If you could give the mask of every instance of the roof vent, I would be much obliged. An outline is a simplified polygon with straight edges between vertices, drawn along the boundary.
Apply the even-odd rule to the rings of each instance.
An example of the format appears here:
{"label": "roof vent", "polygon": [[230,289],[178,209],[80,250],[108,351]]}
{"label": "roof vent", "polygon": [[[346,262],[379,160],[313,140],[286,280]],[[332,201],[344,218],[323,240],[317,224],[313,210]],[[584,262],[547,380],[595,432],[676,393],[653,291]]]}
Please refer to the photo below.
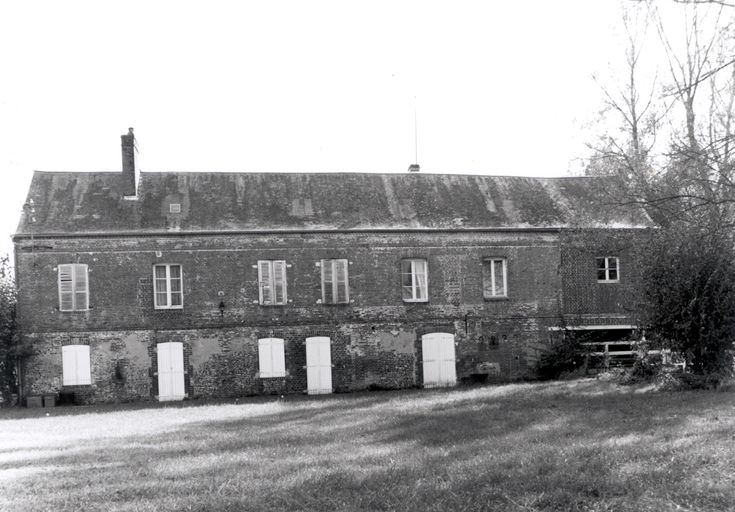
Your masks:
{"label": "roof vent", "polygon": [[169,213],[181,213],[181,207],[180,203],[170,203],[169,208]]}
{"label": "roof vent", "polygon": [[420,170],[420,165],[418,164],[410,164],[408,168],[408,172],[419,172]]}

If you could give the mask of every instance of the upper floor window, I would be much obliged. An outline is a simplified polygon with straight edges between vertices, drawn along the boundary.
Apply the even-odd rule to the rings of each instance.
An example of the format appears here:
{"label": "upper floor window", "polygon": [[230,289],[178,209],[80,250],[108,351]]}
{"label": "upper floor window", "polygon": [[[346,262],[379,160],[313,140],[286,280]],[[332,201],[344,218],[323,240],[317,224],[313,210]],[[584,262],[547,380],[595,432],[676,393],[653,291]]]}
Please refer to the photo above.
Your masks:
{"label": "upper floor window", "polygon": [[183,278],[181,265],[177,264],[159,264],[154,266],[154,307],[157,309],[183,309]]}
{"label": "upper floor window", "polygon": [[321,260],[322,282],[322,304],[342,304],[349,303],[348,262],[346,259],[329,259],[327,260]]}
{"label": "upper floor window", "polygon": [[88,268],[87,264],[63,264],[58,266],[58,281],[59,307],[60,311],[83,311],[89,309]]}
{"label": "upper floor window", "polygon": [[427,262],[423,259],[403,259],[401,265],[402,298],[406,302],[428,302],[428,275]]}
{"label": "upper floor window", "polygon": [[64,345],[62,348],[62,360],[63,386],[80,385],[91,385],[90,356],[90,349],[89,345]]}
{"label": "upper floor window", "polygon": [[610,283],[619,281],[619,259],[616,257],[596,257],[597,279],[598,282],[608,282]]}
{"label": "upper floor window", "polygon": [[282,260],[258,260],[259,305],[283,305],[287,303],[286,261]]}
{"label": "upper floor window", "polygon": [[507,297],[507,260],[500,258],[487,258],[483,260],[483,294],[484,298],[488,298]]}

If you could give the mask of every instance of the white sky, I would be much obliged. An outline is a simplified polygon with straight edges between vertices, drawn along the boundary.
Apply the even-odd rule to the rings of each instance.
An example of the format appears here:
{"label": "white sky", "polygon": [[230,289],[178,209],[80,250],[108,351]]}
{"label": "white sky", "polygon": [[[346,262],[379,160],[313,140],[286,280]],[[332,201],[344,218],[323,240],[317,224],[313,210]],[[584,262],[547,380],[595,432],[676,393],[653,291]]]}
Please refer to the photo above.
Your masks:
{"label": "white sky", "polygon": [[0,6],[0,167],[6,180],[0,190],[0,251],[10,250],[9,235],[15,230],[32,171],[120,171],[120,136],[134,126],[140,150],[140,168],[144,171],[328,171],[403,172],[414,159],[414,96],[418,114],[418,158],[422,171],[547,176],[565,175],[585,152],[588,126],[601,104],[601,92],[590,76],[622,50],[613,36],[621,11],[617,0],[536,0],[493,2],[310,1],[206,2],[165,1],[69,2],[3,2]]}

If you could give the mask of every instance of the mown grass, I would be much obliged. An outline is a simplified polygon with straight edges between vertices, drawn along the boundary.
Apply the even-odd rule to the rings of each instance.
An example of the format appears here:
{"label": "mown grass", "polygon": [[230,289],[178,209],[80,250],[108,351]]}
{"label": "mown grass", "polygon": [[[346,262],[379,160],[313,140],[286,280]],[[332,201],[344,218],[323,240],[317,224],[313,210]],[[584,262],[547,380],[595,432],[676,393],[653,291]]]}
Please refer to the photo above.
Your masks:
{"label": "mown grass", "polygon": [[409,391],[276,399],[252,399],[246,403],[188,404],[147,408],[57,408],[44,417],[45,410],[0,412],[0,510],[159,510],[314,510],[487,511],[506,510],[635,511],[686,510],[735,510],[735,392],[656,393],[594,380],[540,384],[525,384],[430,391]]}

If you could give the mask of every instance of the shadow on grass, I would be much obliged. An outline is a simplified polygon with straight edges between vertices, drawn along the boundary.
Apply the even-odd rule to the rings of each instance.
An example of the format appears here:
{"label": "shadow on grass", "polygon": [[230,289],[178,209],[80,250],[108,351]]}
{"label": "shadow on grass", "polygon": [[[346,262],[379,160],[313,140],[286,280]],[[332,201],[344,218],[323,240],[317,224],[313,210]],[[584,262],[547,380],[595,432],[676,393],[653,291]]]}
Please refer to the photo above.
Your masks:
{"label": "shadow on grass", "polygon": [[[140,510],[647,510],[658,510],[664,500],[688,489],[711,510],[730,510],[734,491],[711,492],[690,482],[692,465],[674,463],[677,455],[692,459],[702,455],[698,437],[704,436],[711,446],[732,445],[733,412],[723,415],[723,401],[732,407],[733,397],[723,393],[636,394],[593,381],[539,385],[519,385],[419,392],[384,392],[281,402],[278,412],[248,415],[259,403],[238,406],[242,413],[219,418],[217,406],[200,412],[213,414],[206,420],[195,414],[185,423],[142,436],[111,436],[102,432],[80,444],[70,443],[4,462],[0,451],[0,488],[10,505],[22,504],[21,488],[34,487],[32,508],[61,510],[126,508]],[[702,428],[701,420],[719,414],[708,428]],[[721,459],[710,460],[713,472],[721,469]],[[733,448],[723,455],[733,461]],[[682,448],[693,435],[691,448]],[[132,411],[133,417],[148,411]]]}

